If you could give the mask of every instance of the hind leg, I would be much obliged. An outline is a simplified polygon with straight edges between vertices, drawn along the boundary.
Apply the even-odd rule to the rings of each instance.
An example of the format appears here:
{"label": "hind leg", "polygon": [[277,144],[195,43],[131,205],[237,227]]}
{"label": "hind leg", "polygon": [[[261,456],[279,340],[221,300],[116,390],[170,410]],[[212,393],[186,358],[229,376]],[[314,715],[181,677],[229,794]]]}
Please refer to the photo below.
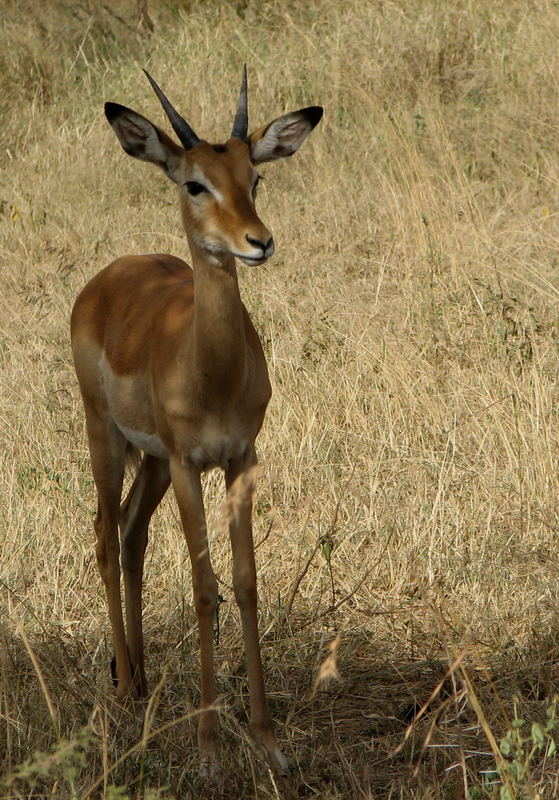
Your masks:
{"label": "hind leg", "polygon": [[145,454],[131,488],[120,510],[120,523],[122,554],[122,565],[125,589],[126,623],[129,660],[137,695],[141,697],[147,694],[147,686],[145,672],[142,621],[142,585],[144,557],[148,539],[148,529],[151,516],[161,501],[170,483],[169,466],[168,461]]}
{"label": "hind leg", "polygon": [[98,509],[94,525],[97,537],[96,552],[99,571],[105,586],[116,661],[117,698],[122,699],[129,693],[134,691],[134,687],[128,654],[121,602],[118,524],[119,520],[120,502],[124,472],[126,441],[109,417],[87,404],[84,399],[92,471],[98,495]]}

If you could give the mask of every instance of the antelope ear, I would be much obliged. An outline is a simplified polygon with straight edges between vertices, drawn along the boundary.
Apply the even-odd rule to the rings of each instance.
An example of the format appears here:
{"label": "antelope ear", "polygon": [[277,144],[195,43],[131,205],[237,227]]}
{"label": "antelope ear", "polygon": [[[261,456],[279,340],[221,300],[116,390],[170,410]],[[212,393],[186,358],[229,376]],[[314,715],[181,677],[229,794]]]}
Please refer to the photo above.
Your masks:
{"label": "antelope ear", "polygon": [[173,182],[178,182],[178,168],[183,149],[170,139],[170,137],[140,114],[119,104],[113,103],[105,103],[105,114],[125,152],[137,159],[153,163],[160,167]]}
{"label": "antelope ear", "polygon": [[252,163],[257,164],[291,156],[297,151],[307,136],[319,122],[323,114],[323,108],[318,106],[312,106],[281,116],[265,126],[250,134],[248,141]]}

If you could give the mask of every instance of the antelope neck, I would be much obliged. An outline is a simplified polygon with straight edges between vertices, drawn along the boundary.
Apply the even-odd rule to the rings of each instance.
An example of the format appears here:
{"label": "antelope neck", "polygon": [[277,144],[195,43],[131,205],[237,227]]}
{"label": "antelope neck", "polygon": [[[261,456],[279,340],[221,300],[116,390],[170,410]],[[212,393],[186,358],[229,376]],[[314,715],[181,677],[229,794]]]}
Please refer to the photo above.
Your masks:
{"label": "antelope neck", "polygon": [[194,350],[198,368],[205,378],[221,385],[236,383],[243,378],[246,365],[246,338],[243,307],[240,295],[234,256],[226,255],[219,266],[212,262],[204,252],[189,240],[194,276]]}

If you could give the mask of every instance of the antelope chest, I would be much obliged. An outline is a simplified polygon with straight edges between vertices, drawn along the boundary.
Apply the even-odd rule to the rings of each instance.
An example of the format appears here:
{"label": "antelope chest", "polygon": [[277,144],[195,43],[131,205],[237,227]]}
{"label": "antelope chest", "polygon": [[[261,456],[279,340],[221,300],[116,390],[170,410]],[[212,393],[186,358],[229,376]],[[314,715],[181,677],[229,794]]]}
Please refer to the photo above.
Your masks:
{"label": "antelope chest", "polygon": [[163,407],[154,405],[151,398],[151,388],[147,376],[138,375],[131,377],[116,375],[104,360],[100,368],[112,419],[125,438],[136,448],[157,458],[168,459],[173,452],[184,462],[189,461],[202,471],[217,467],[225,468],[232,459],[241,458],[247,451],[261,424],[261,407],[249,413],[230,407],[225,414],[222,409],[193,414],[192,408],[183,401],[186,392],[182,391]]}

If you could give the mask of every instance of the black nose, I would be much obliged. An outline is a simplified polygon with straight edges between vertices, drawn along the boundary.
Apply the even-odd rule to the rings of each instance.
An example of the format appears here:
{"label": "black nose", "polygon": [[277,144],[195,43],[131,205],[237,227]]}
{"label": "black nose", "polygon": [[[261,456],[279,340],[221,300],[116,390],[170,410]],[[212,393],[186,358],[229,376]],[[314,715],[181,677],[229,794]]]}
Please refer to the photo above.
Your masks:
{"label": "black nose", "polygon": [[270,247],[273,242],[273,237],[271,236],[265,244],[260,240],[256,238],[249,235],[245,235],[247,240],[253,246],[261,248],[264,252]]}

